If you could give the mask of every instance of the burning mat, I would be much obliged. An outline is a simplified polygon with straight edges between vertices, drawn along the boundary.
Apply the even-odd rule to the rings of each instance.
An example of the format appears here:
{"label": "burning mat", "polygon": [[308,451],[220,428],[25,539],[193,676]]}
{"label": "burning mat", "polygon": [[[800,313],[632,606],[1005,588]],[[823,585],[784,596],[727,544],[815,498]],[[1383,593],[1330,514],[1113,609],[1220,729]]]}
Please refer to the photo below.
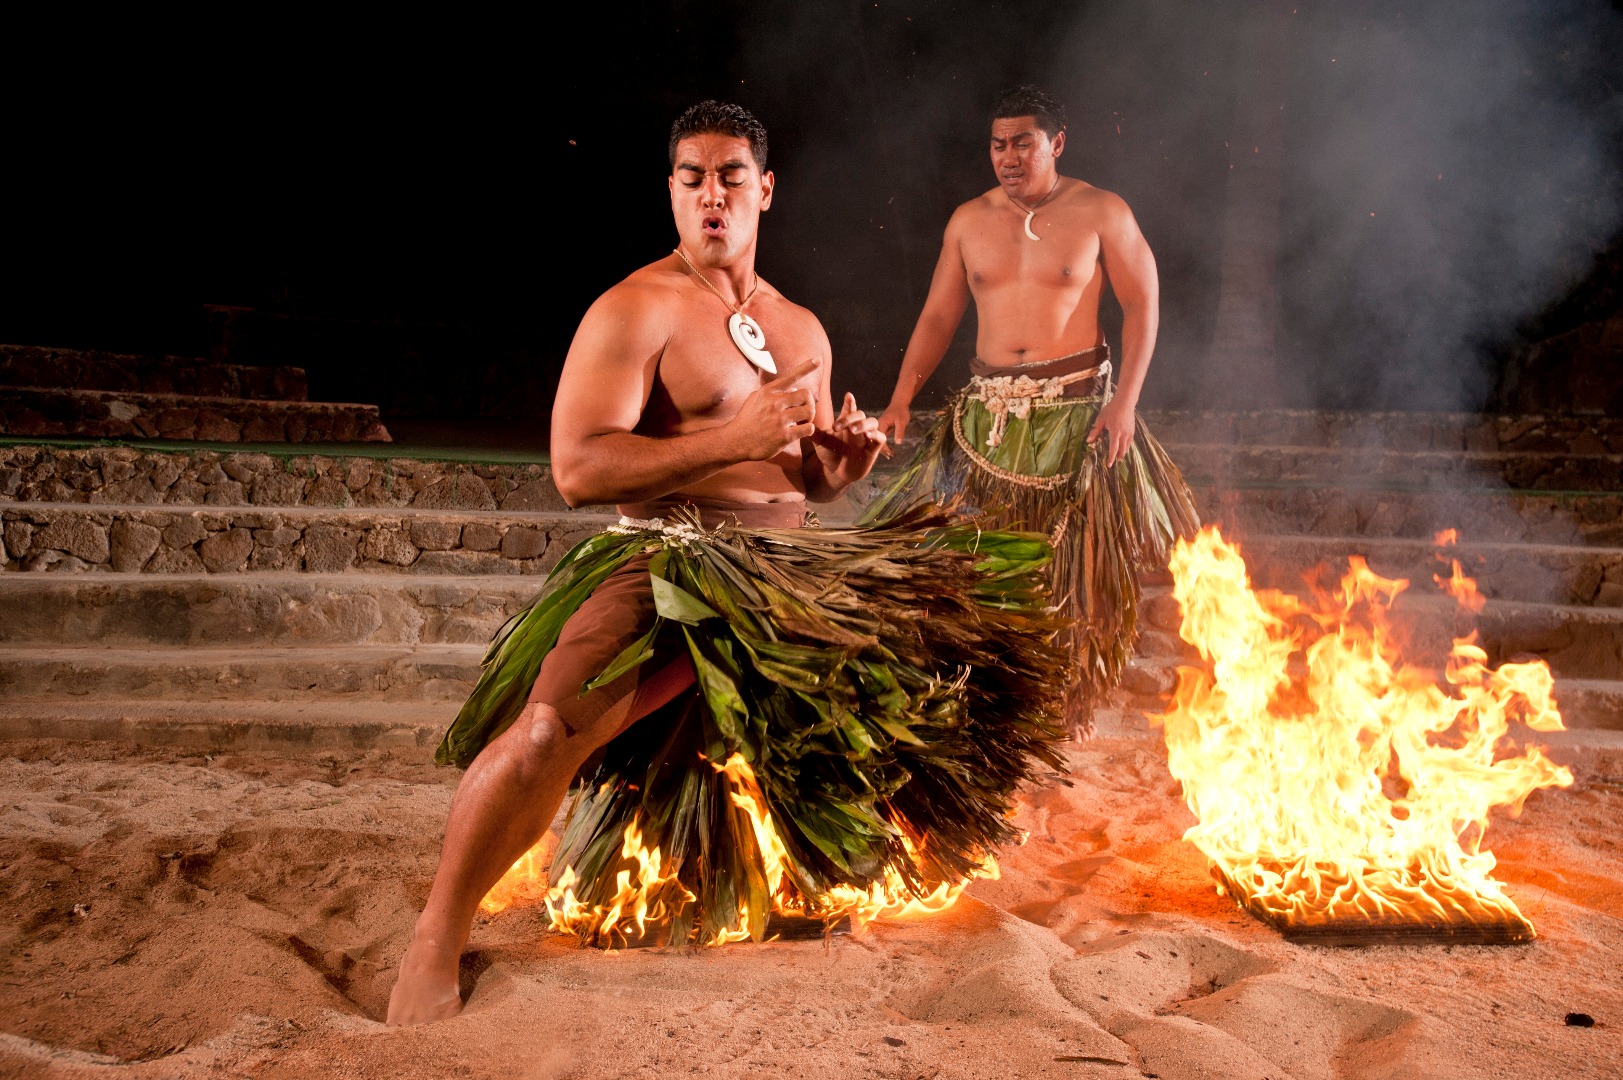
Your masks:
{"label": "burning mat", "polygon": [[[1405,661],[1392,618],[1393,602],[1409,582],[1378,577],[1356,556],[1338,587],[1308,599],[1250,588],[1243,557],[1211,527],[1190,542],[1179,542],[1172,561],[1183,638],[1197,648],[1207,667],[1182,669],[1173,705],[1162,718],[1172,771],[1199,821],[1184,836],[1210,858],[1219,890],[1293,939],[1338,945],[1375,941],[1510,942],[1531,940],[1534,930],[1491,874],[1496,859],[1483,843],[1492,807],[1516,813],[1533,790],[1572,784],[1572,775],[1533,745],[1517,748],[1509,736],[1513,722],[1538,732],[1562,730],[1550,671],[1542,661],[1490,667],[1474,633],[1454,640],[1441,686],[1431,673]],[[1463,606],[1479,611],[1483,599],[1453,559],[1451,573],[1435,580]]]}

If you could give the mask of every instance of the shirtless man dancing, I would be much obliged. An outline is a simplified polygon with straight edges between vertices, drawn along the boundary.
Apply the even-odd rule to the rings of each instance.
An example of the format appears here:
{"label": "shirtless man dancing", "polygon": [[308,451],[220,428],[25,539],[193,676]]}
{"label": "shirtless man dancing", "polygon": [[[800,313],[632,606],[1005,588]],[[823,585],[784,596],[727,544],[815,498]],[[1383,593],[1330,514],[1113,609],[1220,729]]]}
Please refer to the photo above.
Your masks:
{"label": "shirtless man dancing", "polygon": [[[805,909],[837,884],[862,894],[904,859],[912,882],[967,876],[990,848],[1016,835],[1009,821],[1014,787],[1059,760],[1051,748],[1063,665],[1040,576],[1047,545],[952,522],[936,510],[873,530],[805,530],[806,499],[829,500],[866,475],[888,440],[847,394],[837,416],[830,403],[830,344],[818,320],[755,275],[758,218],[773,199],[764,129],[741,107],[704,101],[678,118],[671,135],[669,190],[680,246],[603,294],[584,316],[564,364],[552,424],[552,460],[556,485],[570,505],[617,504],[621,522],[575,547],[554,569],[536,601],[497,633],[481,677],[435,756],[468,769],[452,803],[439,866],[389,1001],[390,1024],[428,1023],[461,1011],[457,967],[480,899],[545,832],[572,780],[586,772],[560,847],[558,875],[587,909],[606,913],[580,936],[608,944],[631,932],[596,904],[614,894],[621,838],[636,829],[678,877],[662,923],[638,941],[711,942],[762,935],[770,918],[758,842],[721,777],[733,769],[752,770],[787,849],[785,871]],[[997,565],[1026,564],[1024,579],[1000,573],[996,604],[982,603],[970,583]],[[908,848],[908,830],[934,826],[940,841]],[[994,714],[963,722],[973,702],[998,701]],[[914,587],[894,599],[898,577]]]}
{"label": "shirtless man dancing", "polygon": [[[755,274],[758,218],[770,206],[775,176],[765,169],[766,133],[752,115],[736,106],[707,101],[685,112],[672,130],[669,192],[680,244],[675,252],[635,272],[592,304],[573,339],[556,393],[551,457],[557,488],[570,505],[614,504],[630,519],[655,519],[681,504],[696,507],[704,519],[789,529],[803,524],[806,499],[830,500],[867,473],[886,440],[848,394],[837,418],[830,405],[830,342],[815,315],[789,301]],[[692,685],[692,665],[676,660],[650,674],[635,673],[582,697],[579,690],[617,654],[587,659],[599,670],[584,670],[566,654],[565,642],[554,648],[519,716],[474,758],[453,800],[439,868],[391,996],[388,1023],[416,1025],[460,1012],[458,965],[480,899],[549,826],[577,769],[615,734]],[[639,621],[648,606],[646,571],[637,582],[610,581],[576,615],[577,636],[598,638]],[[754,322],[782,369],[773,376],[748,359],[729,328],[735,312]]]}
{"label": "shirtless man dancing", "polygon": [[[1137,566],[1164,560],[1171,540],[1196,528],[1196,516],[1181,476],[1134,414],[1156,341],[1159,315],[1156,263],[1131,211],[1120,197],[1057,171],[1066,143],[1064,108],[1042,90],[1023,86],[1002,95],[991,110],[990,155],[998,186],[959,206],[949,221],[925,305],[906,349],[892,398],[879,423],[901,445],[915,396],[939,365],[972,298],[979,318],[974,377],[927,435],[911,463],[868,511],[877,517],[918,496],[956,493],[1020,526],[1050,533],[1055,545],[1054,588],[1065,613],[1078,621],[1072,638],[1077,665],[1066,708],[1074,729],[1086,729],[1093,706],[1118,680],[1136,638]],[[1110,386],[1111,356],[1099,318],[1100,299],[1108,285],[1124,310],[1119,379]],[[1083,551],[1091,532],[1092,557]]]}

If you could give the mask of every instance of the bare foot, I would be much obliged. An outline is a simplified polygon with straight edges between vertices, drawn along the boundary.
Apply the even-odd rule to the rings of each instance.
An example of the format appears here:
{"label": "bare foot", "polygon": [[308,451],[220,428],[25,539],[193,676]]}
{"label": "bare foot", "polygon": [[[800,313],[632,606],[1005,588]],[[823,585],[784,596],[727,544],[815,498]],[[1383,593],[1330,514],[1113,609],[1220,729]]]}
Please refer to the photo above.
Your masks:
{"label": "bare foot", "polygon": [[425,1024],[449,1018],[458,1014],[463,1008],[458,981],[458,954],[447,955],[433,943],[414,938],[401,962],[396,983],[391,993],[386,1022],[390,1026],[407,1026]]}

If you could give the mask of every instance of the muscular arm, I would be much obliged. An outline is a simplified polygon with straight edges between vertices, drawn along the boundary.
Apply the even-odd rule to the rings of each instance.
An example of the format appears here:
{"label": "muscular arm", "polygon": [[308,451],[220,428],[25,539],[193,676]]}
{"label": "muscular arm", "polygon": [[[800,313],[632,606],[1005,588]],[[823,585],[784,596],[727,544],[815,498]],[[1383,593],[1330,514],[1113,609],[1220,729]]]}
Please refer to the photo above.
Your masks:
{"label": "muscular arm", "polygon": [[[805,432],[795,426],[810,417],[810,409],[780,408],[780,378],[761,387],[729,423],[688,433],[653,437],[633,433],[650,397],[659,359],[674,327],[666,301],[646,287],[620,285],[599,299],[583,318],[566,359],[553,411],[551,453],[555,484],[568,505],[634,502],[666,495],[742,461],[768,459]],[[800,366],[788,378],[805,372]]]}
{"label": "muscular arm", "polygon": [[971,295],[960,247],[960,234],[963,227],[963,213],[960,209],[949,222],[926,301],[907,346],[892,398],[880,423],[882,430],[894,430],[899,444],[913,399],[938,366],[950,345],[966,310]]}
{"label": "muscular arm", "polygon": [[1144,383],[1158,333],[1159,317],[1159,283],[1154,257],[1131,212],[1124,202],[1112,197],[1113,205],[1100,232],[1102,260],[1111,286],[1124,314],[1121,365],[1115,393],[1135,407]]}
{"label": "muscular arm", "polygon": [[1089,436],[1090,442],[1107,432],[1110,438],[1108,462],[1112,464],[1125,453],[1136,428],[1134,412],[1146,378],[1158,332],[1159,318],[1159,283],[1154,257],[1126,203],[1112,195],[1100,228],[1101,257],[1108,280],[1123,311],[1122,348],[1114,398],[1101,412]]}

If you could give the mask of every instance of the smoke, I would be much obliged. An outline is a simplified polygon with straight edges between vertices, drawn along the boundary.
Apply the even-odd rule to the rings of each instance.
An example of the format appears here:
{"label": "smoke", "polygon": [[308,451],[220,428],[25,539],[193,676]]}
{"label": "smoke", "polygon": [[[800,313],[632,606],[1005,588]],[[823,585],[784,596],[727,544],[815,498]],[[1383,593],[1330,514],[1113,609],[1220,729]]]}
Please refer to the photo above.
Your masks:
{"label": "smoke", "polygon": [[[1068,12],[1056,5],[1030,3],[1008,7],[921,0],[858,1],[834,4],[764,3],[743,8],[736,84],[727,92],[758,112],[772,132],[771,163],[779,180],[773,208],[762,223],[761,272],[788,296],[812,308],[829,332],[834,354],[835,390],[852,389],[864,406],[878,412],[889,399],[904,346],[922,306],[948,218],[957,205],[994,186],[986,149],[986,110],[995,89],[1029,75],[1030,41],[1050,42]],[[921,406],[966,379],[976,320],[971,311]]]}
{"label": "smoke", "polygon": [[[1134,5],[1093,5],[1081,16],[1057,56],[1050,76],[1081,109],[1076,128],[1095,160],[1069,160],[1070,172],[1118,190],[1134,206],[1162,264],[1164,329],[1149,399],[1170,404],[1246,404],[1223,396],[1224,387],[1257,385],[1229,366],[1247,359],[1211,347],[1225,268],[1223,242],[1228,166],[1255,168],[1253,138],[1235,140],[1236,131],[1265,113],[1270,80],[1258,74],[1282,67],[1276,279],[1247,281],[1252,316],[1274,320],[1272,362],[1263,339],[1253,360],[1286,403],[1326,407],[1477,409],[1492,391],[1494,352],[1584,274],[1618,228],[1623,21],[1609,6],[1572,0],[1497,0],[1469,5],[1382,3],[1326,4],[1259,2],[1217,5],[1177,0],[1152,0]],[[1288,31],[1269,40],[1269,28],[1288,18]]]}
{"label": "smoke", "polygon": [[[1490,351],[1575,282],[1610,238],[1619,220],[1617,143],[1623,98],[1607,87],[1605,65],[1618,55],[1619,18],[1591,3],[1473,4],[1469,19],[1443,16],[1436,5],[1400,11],[1376,24],[1330,15],[1306,42],[1316,54],[1302,57],[1300,83],[1321,91],[1314,113],[1294,131],[1296,175],[1304,196],[1290,217],[1284,266],[1296,354],[1318,347],[1323,357],[1312,389],[1335,404],[1355,397],[1362,382],[1383,402],[1472,407],[1486,398]],[[1331,42],[1343,44],[1347,57],[1325,55]],[[1352,74],[1323,69],[1357,63]]]}

